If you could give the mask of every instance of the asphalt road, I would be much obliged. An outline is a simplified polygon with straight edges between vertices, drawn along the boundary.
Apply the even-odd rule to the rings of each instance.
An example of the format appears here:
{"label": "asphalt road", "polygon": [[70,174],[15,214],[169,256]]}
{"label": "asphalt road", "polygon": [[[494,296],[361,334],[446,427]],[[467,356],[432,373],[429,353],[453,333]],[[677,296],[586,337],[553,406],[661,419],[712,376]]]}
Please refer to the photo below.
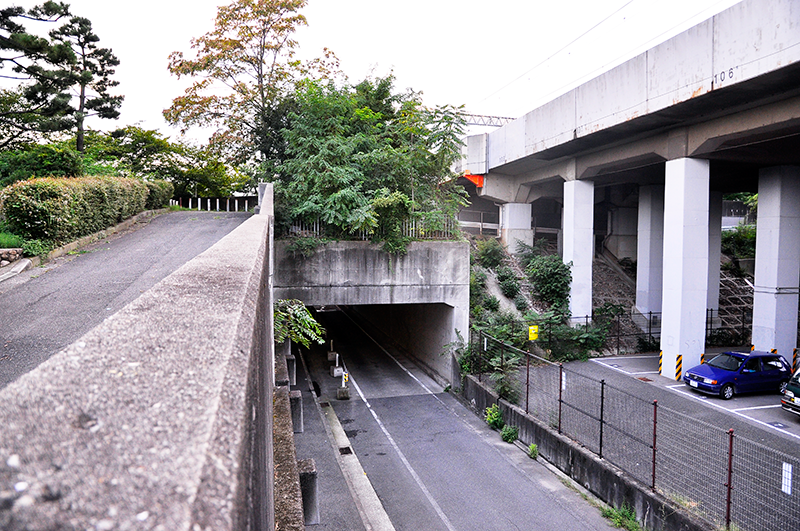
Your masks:
{"label": "asphalt road", "polygon": [[[480,419],[399,354],[391,350],[385,351],[367,337],[340,312],[319,314],[350,374],[351,400],[336,400],[336,388],[341,385],[341,378],[330,377],[326,348],[317,348],[306,356],[310,375],[320,391],[321,399],[333,407],[352,447],[395,529],[424,531],[513,530],[562,531],[566,529],[607,530],[612,528],[597,509],[568,487],[542,463],[532,460],[517,446],[506,443]],[[339,515],[344,504],[340,500],[322,507],[321,512],[328,515],[316,529],[338,531],[364,528],[354,519],[354,510]],[[341,497],[346,487],[331,485],[326,489]],[[336,448],[328,448],[326,452],[335,453]],[[338,517],[330,518],[332,510]]]}
{"label": "asphalt road", "polygon": [[137,224],[130,230],[113,236],[0,283],[0,388],[32,369],[83,335],[188,261],[207,249],[246,220],[249,214],[217,212],[182,212],[164,214]]}

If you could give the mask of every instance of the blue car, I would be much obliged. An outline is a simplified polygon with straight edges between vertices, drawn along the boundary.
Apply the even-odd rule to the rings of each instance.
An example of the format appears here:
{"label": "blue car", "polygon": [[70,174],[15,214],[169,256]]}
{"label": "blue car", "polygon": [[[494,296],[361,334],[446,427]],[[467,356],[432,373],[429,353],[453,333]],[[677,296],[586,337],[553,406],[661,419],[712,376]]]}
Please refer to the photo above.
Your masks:
{"label": "blue car", "polygon": [[683,374],[683,381],[692,388],[705,393],[717,395],[726,400],[732,398],[735,394],[753,392],[776,392],[783,393],[792,374],[790,364],[781,355],[765,352],[754,351],[749,353],[731,352],[725,352],[716,356],[708,362],[689,369]]}

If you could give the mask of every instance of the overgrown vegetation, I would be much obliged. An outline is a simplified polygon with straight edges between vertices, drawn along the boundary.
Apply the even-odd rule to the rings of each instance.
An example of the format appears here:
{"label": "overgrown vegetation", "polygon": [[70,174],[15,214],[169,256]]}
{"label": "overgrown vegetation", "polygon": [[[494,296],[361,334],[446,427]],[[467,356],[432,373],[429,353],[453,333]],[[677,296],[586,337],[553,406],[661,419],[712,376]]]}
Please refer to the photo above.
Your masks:
{"label": "overgrown vegetation", "polygon": [[485,409],[485,414],[484,418],[488,425],[493,429],[497,430],[501,430],[505,425],[501,412],[497,404],[493,404]]}
{"label": "overgrown vegetation", "polygon": [[425,230],[443,230],[448,220],[454,220],[459,209],[466,204],[466,195],[449,168],[459,155],[464,124],[460,109],[448,106],[429,109],[422,105],[419,94],[412,92],[394,92],[392,75],[384,78],[367,79],[356,85],[309,79],[302,80],[293,94],[294,107],[282,132],[286,147],[284,160],[267,179],[275,182],[277,201],[285,207],[276,212],[276,225],[285,229],[295,220],[311,223],[321,222],[327,238],[344,239],[357,232],[366,232],[373,241],[382,243],[387,252],[403,254],[411,237],[403,234],[403,223],[412,218],[424,223]]}
{"label": "overgrown vegetation", "polygon": [[510,443],[514,443],[518,438],[519,432],[518,427],[509,425],[504,425],[501,431],[501,439],[505,442]]}
{"label": "overgrown vegetation", "polygon": [[531,443],[528,447],[528,456],[532,459],[537,459],[539,455],[539,452],[538,447],[535,443]]}
{"label": "overgrown vegetation", "polygon": [[318,344],[324,343],[325,330],[313,317],[302,301],[294,299],[281,299],[276,301],[273,307],[274,329],[274,337],[276,342],[281,343],[288,339],[307,348],[314,342]]}
{"label": "overgrown vegetation", "polygon": [[624,504],[619,508],[608,506],[601,509],[601,513],[603,517],[609,519],[616,527],[624,529],[627,531],[640,531],[642,529],[637,520],[635,512],[629,505]]}

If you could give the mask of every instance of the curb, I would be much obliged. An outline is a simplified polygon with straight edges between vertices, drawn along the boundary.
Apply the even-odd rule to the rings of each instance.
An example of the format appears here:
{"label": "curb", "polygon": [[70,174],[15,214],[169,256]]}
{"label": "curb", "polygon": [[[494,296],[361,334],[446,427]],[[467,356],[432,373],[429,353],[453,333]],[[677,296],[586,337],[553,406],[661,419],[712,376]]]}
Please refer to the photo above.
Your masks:
{"label": "curb", "polygon": [[4,269],[8,268],[8,271],[0,273],[0,282],[13,277],[26,270],[30,269],[34,267],[31,259],[24,258],[14,263],[1,269],[0,270],[1,272]]}
{"label": "curb", "polygon": [[144,218],[153,217],[169,212],[169,209],[162,209],[145,211],[135,215],[116,225],[93,234],[82,237],[74,241],[57,248],[43,256],[37,256],[20,260],[11,266],[10,270],[4,273],[0,274],[0,282],[12,278],[25,270],[37,267],[54,259],[65,255],[80,248],[122,231],[126,230]]}

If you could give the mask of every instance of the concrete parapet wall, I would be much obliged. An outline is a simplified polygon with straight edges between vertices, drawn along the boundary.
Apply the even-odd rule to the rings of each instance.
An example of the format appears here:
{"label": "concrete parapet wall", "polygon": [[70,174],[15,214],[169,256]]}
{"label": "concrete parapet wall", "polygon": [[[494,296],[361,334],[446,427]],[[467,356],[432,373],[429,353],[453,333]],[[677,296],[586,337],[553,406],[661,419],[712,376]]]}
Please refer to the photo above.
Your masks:
{"label": "concrete parapet wall", "polygon": [[498,404],[506,424],[519,427],[519,440],[527,445],[531,443],[537,444],[540,455],[579,484],[608,504],[618,508],[625,504],[634,509],[641,526],[652,531],[715,531],[716,527],[679,506],[630,477],[622,471],[530,416],[525,414],[523,410],[501,399],[489,389],[486,382],[479,382],[475,376],[465,376],[462,381],[460,393],[456,395],[483,416],[483,410],[493,404]]}
{"label": "concrete parapet wall", "polygon": [[61,352],[0,391],[0,528],[9,531],[112,529],[199,530],[274,529],[272,496],[272,334],[269,263],[271,217],[255,216]]}
{"label": "concrete parapet wall", "polygon": [[338,304],[343,305],[425,303],[444,303],[455,307],[460,301],[462,288],[469,285],[468,242],[411,242],[406,255],[396,256],[382,251],[380,246],[367,242],[329,242],[307,258],[295,257],[286,250],[290,241],[275,241],[276,254],[275,299],[297,298],[308,305]]}

